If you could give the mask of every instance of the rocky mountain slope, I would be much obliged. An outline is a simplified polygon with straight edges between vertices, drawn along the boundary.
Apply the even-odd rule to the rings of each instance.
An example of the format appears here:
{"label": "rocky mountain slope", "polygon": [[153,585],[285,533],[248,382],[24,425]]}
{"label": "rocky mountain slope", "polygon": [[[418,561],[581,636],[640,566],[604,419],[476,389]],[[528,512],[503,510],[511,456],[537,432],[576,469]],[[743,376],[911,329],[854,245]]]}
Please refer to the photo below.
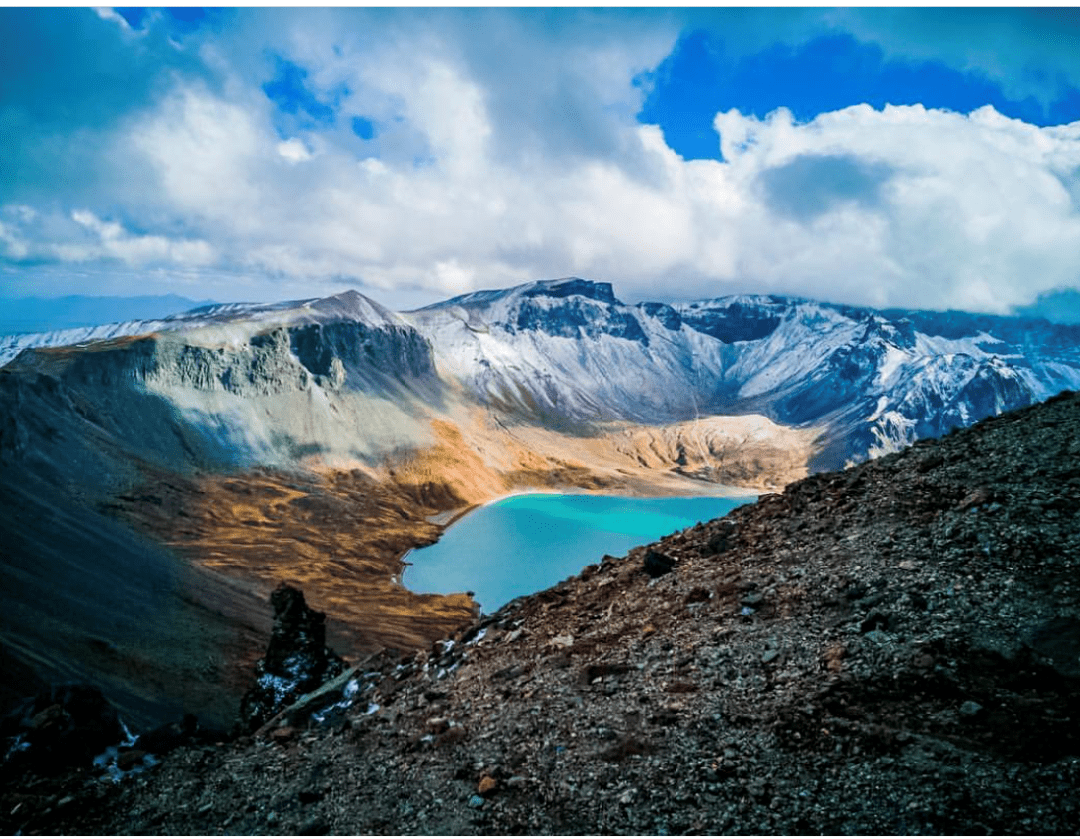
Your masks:
{"label": "rocky mountain slope", "polygon": [[567,488],[645,494],[725,493],[724,485],[769,492],[814,470],[863,458],[1053,393],[1080,379],[1076,327],[954,313],[876,312],[773,297],[725,298],[676,306],[621,303],[609,285],[572,278],[468,295],[415,312],[396,314],[355,292],[284,304],[213,306],[158,321],[111,325],[89,333],[19,336],[20,353],[0,369],[0,570],[9,583],[0,593],[0,652],[9,691],[33,692],[35,679],[89,681],[101,687],[132,723],[147,727],[191,709],[224,723],[271,628],[262,603],[280,580],[292,581],[327,618],[328,637],[350,658],[385,647],[415,650],[470,620],[475,607],[465,595],[421,598],[399,585],[402,553],[436,538],[451,515],[505,493],[533,488]]}
{"label": "rocky mountain slope", "polygon": [[3,792],[0,827],[32,833],[639,833],[1072,834],[1080,828],[1080,588],[1080,395],[1070,393],[840,472],[814,475],[715,521],[695,526],[621,558],[605,557],[550,590],[523,597],[422,652],[375,656],[338,678],[335,689],[231,744],[206,743],[176,750],[159,766],[114,782],[86,770]]}
{"label": "rocky mountain slope", "polygon": [[476,292],[403,315],[430,340],[440,364],[486,403],[549,423],[621,418],[647,423],[669,423],[712,414],[760,413],[784,425],[824,427],[815,462],[819,468],[832,468],[897,449],[925,436],[936,436],[1001,411],[1038,401],[1063,389],[1080,386],[1080,328],[1027,319],[974,315],[958,312],[878,311],[775,296],[738,296],[673,305],[645,302],[632,307],[617,300],[610,285],[572,278],[534,283],[507,290]]}

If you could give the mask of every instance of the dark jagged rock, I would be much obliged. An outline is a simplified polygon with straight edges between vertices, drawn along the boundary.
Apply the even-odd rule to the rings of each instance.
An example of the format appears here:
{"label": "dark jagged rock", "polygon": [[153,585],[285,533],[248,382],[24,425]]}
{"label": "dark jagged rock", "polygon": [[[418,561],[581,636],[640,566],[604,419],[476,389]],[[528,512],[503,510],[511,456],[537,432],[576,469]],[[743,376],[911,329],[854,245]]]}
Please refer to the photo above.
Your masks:
{"label": "dark jagged rock", "polygon": [[785,309],[789,304],[781,298],[763,298],[763,306],[736,300],[724,307],[708,305],[704,303],[687,305],[682,313],[682,320],[696,330],[729,344],[738,341],[760,340],[767,337],[779,327]]}
{"label": "dark jagged rock", "polygon": [[639,341],[648,346],[649,340],[638,320],[615,301],[597,300],[591,297],[581,297],[568,300],[557,308],[542,305],[527,297],[521,304],[514,325],[517,330],[538,330],[554,337],[573,338],[581,337],[595,339],[602,335],[608,335],[630,341]]}
{"label": "dark jagged rock", "polygon": [[1080,619],[1075,616],[1057,616],[1031,629],[1024,640],[1029,648],[1040,658],[1062,675],[1067,677],[1080,678]]}
{"label": "dark jagged rock", "polygon": [[537,297],[546,297],[556,299],[578,296],[604,303],[615,304],[619,303],[614,294],[611,283],[592,281],[576,277],[570,277],[552,281],[541,281],[530,286],[522,295],[528,298]]}
{"label": "dark jagged rock", "polygon": [[338,675],[344,670],[345,664],[340,657],[326,646],[325,614],[308,608],[301,590],[283,583],[270,595],[274,613],[274,624],[266,655],[256,664],[256,682],[242,699],[239,724],[242,731],[250,733],[301,697]]}
{"label": "dark jagged rock", "polygon": [[682,318],[678,312],[673,307],[662,303],[645,302],[638,304],[638,308],[648,316],[658,319],[668,330],[678,330],[682,323]]}
{"label": "dark jagged rock", "polygon": [[188,713],[178,722],[168,723],[139,736],[136,740],[134,747],[139,750],[159,755],[166,754],[180,747],[195,742],[200,733],[198,718],[193,714]]}
{"label": "dark jagged rock", "polygon": [[3,765],[5,774],[29,769],[46,774],[58,772],[79,765],[88,765],[92,758],[108,747],[121,741],[125,734],[115,709],[96,686],[82,684],[70,684],[49,688],[8,715],[0,726],[6,741]]}
{"label": "dark jagged rock", "polygon": [[644,560],[643,569],[653,578],[659,577],[672,571],[676,564],[675,559],[661,552],[653,550],[649,550],[646,554]]}

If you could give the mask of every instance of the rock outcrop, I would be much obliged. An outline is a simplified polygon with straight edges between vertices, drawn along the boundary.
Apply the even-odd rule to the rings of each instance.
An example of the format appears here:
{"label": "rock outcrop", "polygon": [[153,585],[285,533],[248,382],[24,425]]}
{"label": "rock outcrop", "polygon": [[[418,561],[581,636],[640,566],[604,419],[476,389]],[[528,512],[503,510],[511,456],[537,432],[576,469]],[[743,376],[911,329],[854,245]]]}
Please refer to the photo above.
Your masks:
{"label": "rock outcrop", "polygon": [[266,655],[256,664],[256,682],[244,696],[241,703],[239,724],[241,731],[252,732],[305,694],[314,690],[343,671],[345,666],[340,657],[326,646],[326,615],[307,607],[302,591],[283,583],[270,595],[274,613],[274,624]]}
{"label": "rock outcrop", "polygon": [[11,712],[0,723],[0,734],[3,738],[5,754],[1,765],[4,777],[8,780],[28,771],[45,774],[53,774],[77,766],[87,766],[94,757],[108,747],[124,739],[125,734],[115,709],[96,686],[81,684],[67,684],[46,689]]}

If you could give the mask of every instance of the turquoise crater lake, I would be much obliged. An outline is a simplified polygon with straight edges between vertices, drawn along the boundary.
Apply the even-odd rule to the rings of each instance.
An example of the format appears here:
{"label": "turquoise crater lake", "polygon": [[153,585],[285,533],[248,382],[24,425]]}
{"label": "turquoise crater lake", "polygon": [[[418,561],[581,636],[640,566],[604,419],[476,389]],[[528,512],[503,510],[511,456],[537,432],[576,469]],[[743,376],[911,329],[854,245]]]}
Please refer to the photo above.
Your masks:
{"label": "turquoise crater lake", "polygon": [[490,613],[516,597],[543,590],[595,563],[605,554],[624,556],[630,548],[651,542],[685,528],[723,515],[754,498],[704,497],[647,498],[593,495],[534,494],[509,497],[475,509],[449,528],[436,544],[409,552],[403,582],[412,592],[445,594],[470,590],[485,612]]}

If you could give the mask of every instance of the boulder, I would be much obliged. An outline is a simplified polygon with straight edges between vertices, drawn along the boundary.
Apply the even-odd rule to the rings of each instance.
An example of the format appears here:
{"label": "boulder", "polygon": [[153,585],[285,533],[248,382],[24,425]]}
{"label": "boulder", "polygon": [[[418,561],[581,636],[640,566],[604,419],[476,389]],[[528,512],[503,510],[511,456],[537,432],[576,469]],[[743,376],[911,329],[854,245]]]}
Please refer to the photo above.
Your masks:
{"label": "boulder", "polygon": [[187,713],[180,722],[174,722],[163,725],[139,736],[136,741],[135,748],[149,753],[160,755],[166,754],[180,747],[195,742],[200,729],[197,717],[193,714]]}
{"label": "boulder", "polygon": [[673,570],[676,564],[676,560],[667,554],[651,549],[646,552],[643,567],[644,571],[654,578],[661,576]]}

